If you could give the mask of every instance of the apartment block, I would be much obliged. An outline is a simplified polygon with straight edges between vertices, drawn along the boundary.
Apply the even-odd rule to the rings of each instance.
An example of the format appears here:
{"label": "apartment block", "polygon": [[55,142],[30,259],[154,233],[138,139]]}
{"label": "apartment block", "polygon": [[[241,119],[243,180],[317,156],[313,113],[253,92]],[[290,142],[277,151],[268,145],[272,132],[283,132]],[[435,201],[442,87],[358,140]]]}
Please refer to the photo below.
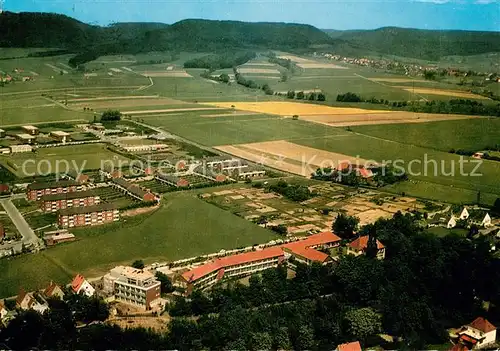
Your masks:
{"label": "apartment block", "polygon": [[80,192],[61,193],[55,194],[43,195],[40,199],[40,208],[45,212],[55,212],[61,209],[76,207],[82,207],[98,205],[100,202],[100,197],[96,195],[91,191],[78,191]]}
{"label": "apartment block", "polygon": [[93,206],[83,207],[66,208],[59,211],[58,220],[59,227],[67,228],[99,225],[119,221],[120,217],[119,211],[116,205],[109,203],[105,203]]}
{"label": "apartment block", "polygon": [[104,276],[103,291],[114,296],[116,300],[142,307],[146,310],[150,310],[155,303],[161,296],[161,284],[151,272],[126,266],[117,266]]}
{"label": "apartment block", "polygon": [[85,190],[85,186],[75,181],[71,180],[62,180],[64,181],[52,182],[39,182],[31,183],[27,188],[27,196],[28,200],[32,201],[36,201],[40,200],[42,196],[46,195],[55,194],[61,194],[81,191]]}

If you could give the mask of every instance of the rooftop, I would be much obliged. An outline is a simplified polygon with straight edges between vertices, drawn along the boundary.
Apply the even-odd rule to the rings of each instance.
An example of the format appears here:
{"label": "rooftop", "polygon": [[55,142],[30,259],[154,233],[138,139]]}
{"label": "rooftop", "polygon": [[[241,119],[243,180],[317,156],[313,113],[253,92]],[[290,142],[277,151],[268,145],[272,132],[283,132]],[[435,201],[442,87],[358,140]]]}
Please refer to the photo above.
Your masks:
{"label": "rooftop", "polygon": [[144,280],[155,278],[155,275],[148,271],[127,266],[117,266],[110,271],[113,273],[115,273],[125,277],[128,278],[139,280],[143,281]]}
{"label": "rooftop", "polygon": [[35,139],[36,137],[32,135],[25,133],[19,133],[21,134],[16,134],[17,137],[23,139]]}
{"label": "rooftop", "polygon": [[41,197],[41,201],[52,201],[65,200],[69,200],[82,198],[93,197],[97,195],[93,192],[94,191],[88,190],[86,191],[76,192],[64,193],[54,194],[44,195]]}
{"label": "rooftop", "polygon": [[[365,250],[367,248],[368,242],[368,236],[363,236],[359,237],[349,244],[349,246],[355,249],[361,250]],[[378,239],[377,242],[377,249],[382,249],[385,247]]]}
{"label": "rooftop", "polygon": [[63,181],[53,182],[38,182],[32,183],[27,186],[28,190],[36,190],[47,189],[63,187],[74,186],[80,185],[81,184],[77,182],[72,180],[61,180]]}
{"label": "rooftop", "polygon": [[85,282],[85,279],[83,275],[79,274],[77,274],[73,280],[71,284],[71,287],[74,292],[78,292],[78,291],[83,283]]}
{"label": "rooftop", "polygon": [[59,211],[60,215],[86,214],[110,210],[117,210],[118,206],[112,203],[105,203],[93,206],[81,207],[77,207],[62,209]]}
{"label": "rooftop", "polygon": [[360,351],[362,350],[359,341],[355,341],[355,342],[346,343],[338,345],[337,348],[338,351]]}
{"label": "rooftop", "polygon": [[53,131],[49,133],[56,136],[70,136],[71,134],[67,132],[61,131]]}
{"label": "rooftop", "polygon": [[487,320],[482,317],[478,317],[472,322],[468,325],[468,326],[483,332],[486,333],[496,330],[496,327]]}
{"label": "rooftop", "polygon": [[26,125],[21,127],[24,129],[27,130],[38,130],[39,128],[32,125]]}

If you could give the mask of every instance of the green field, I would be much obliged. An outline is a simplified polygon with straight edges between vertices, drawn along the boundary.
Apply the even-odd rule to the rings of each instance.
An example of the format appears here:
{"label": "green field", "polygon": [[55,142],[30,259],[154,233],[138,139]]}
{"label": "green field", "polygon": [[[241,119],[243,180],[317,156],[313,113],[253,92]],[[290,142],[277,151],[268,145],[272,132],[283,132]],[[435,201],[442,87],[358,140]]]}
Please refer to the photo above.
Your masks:
{"label": "green field", "polygon": [[154,261],[175,260],[215,252],[223,248],[227,249],[241,247],[269,241],[276,237],[271,232],[196,198],[193,192],[182,192],[167,195],[161,208],[152,214],[123,219],[121,223],[99,227],[71,230],[80,240],[49,249],[40,254],[23,256],[16,258],[0,260],[0,297],[15,295],[21,285],[28,289],[41,287],[52,279],[60,283],[69,283],[72,274],[81,273],[90,277],[100,275],[117,264],[129,264],[137,259],[144,259],[148,264]]}
{"label": "green field", "polygon": [[[116,163],[120,161],[126,162],[127,159],[108,150],[104,144],[88,144],[84,145],[68,146],[38,149],[36,153],[23,153],[6,156],[0,156],[0,162],[13,171],[19,177],[25,177],[31,174],[46,174],[61,172],[65,172],[76,167],[80,169],[99,169],[101,166],[101,161],[112,161]],[[68,165],[71,168],[67,169]]]}
{"label": "green field", "polygon": [[490,117],[492,118],[480,118],[464,120],[431,122],[432,123],[408,124],[402,124],[361,126],[351,127],[355,132],[395,141],[444,151],[448,151],[453,148],[474,151],[479,151],[490,145],[495,145],[500,143],[500,118]]}

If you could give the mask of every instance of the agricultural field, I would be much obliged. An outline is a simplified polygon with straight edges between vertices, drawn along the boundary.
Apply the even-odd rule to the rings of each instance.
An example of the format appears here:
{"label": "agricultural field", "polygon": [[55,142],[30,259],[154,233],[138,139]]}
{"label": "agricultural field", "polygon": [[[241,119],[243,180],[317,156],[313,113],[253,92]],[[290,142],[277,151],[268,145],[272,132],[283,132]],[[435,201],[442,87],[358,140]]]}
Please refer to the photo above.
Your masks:
{"label": "agricultural field", "polygon": [[500,118],[490,117],[492,118],[476,118],[464,120],[446,121],[441,121],[432,123],[414,124],[410,125],[406,124],[359,126],[352,128],[355,132],[398,142],[445,151],[461,149],[473,151],[479,151],[488,146],[493,146],[500,143]]}
{"label": "agricultural field", "polygon": [[102,161],[117,163],[118,162],[128,162],[128,159],[112,152],[108,150],[105,144],[85,144],[87,145],[65,146],[54,148],[47,148],[39,149],[35,152],[14,154],[6,156],[0,156],[0,162],[14,173],[21,178],[28,176],[54,173],[67,172],[68,170],[77,168],[86,170],[93,169],[99,169]]}
{"label": "agricultural field", "polygon": [[56,247],[36,255],[21,256],[7,260],[0,260],[0,271],[2,271],[2,283],[0,287],[0,297],[16,295],[20,286],[30,290],[47,285],[51,279],[65,285],[77,272],[89,277],[98,276],[117,264],[129,264],[137,259],[142,259],[147,263],[158,261],[181,259],[218,251],[223,248],[227,249],[241,247],[267,242],[276,238],[273,233],[195,197],[193,191],[170,193],[165,197],[161,208],[152,213],[124,219],[118,223],[97,227],[71,230],[79,240]]}

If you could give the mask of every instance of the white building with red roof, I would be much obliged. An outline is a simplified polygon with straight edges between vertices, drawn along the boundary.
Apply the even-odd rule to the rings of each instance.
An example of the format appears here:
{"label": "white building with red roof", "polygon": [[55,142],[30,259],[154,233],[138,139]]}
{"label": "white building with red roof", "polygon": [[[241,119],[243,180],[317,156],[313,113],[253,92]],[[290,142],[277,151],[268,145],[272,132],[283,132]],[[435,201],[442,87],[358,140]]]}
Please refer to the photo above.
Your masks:
{"label": "white building with red roof", "polygon": [[190,294],[194,288],[201,289],[211,286],[224,278],[242,276],[253,274],[257,272],[276,267],[287,260],[293,259],[299,262],[307,264],[311,264],[315,262],[322,264],[326,264],[333,261],[331,257],[327,254],[318,250],[339,246],[341,239],[336,235],[330,232],[323,232],[295,242],[229,256],[210,261],[204,264],[183,273],[176,280],[176,285],[186,289],[186,294]]}
{"label": "white building with red roof", "polygon": [[464,326],[457,332],[458,338],[458,343],[464,344],[466,346],[470,349],[478,349],[483,348],[495,342],[496,340],[496,327],[483,317],[479,317],[469,324]]}
{"label": "white building with red roof", "polygon": [[43,291],[43,294],[45,298],[58,298],[62,300],[64,297],[64,293],[60,286],[52,281],[51,281],[47,288]]}
{"label": "white building with red roof", "polygon": [[93,296],[95,292],[95,288],[84,278],[84,276],[77,274],[73,280],[71,284],[71,289],[77,294],[83,294],[89,297]]}
{"label": "white building with red roof", "polygon": [[[347,254],[351,254],[355,256],[358,256],[365,253],[368,245],[369,236],[360,236],[350,243],[347,247]],[[377,246],[377,259],[385,259],[385,246],[378,240],[376,240]]]}

